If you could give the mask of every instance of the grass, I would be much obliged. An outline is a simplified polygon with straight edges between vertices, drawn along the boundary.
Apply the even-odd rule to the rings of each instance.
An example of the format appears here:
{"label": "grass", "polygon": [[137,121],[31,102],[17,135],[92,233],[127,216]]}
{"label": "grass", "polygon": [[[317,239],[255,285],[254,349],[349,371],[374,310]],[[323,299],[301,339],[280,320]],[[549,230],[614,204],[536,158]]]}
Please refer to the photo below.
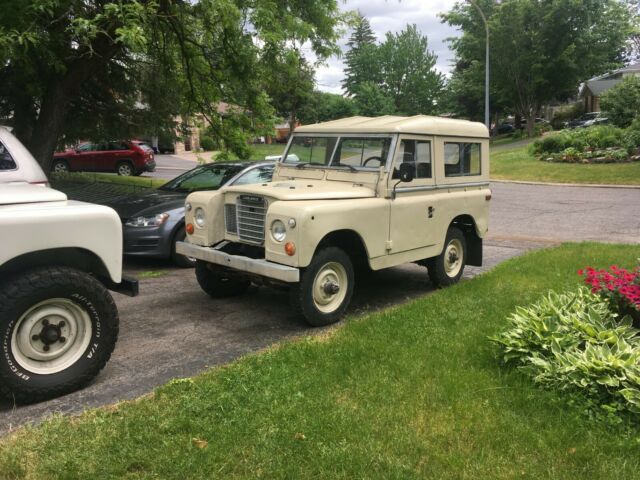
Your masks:
{"label": "grass", "polygon": [[529,151],[527,147],[514,148],[491,153],[491,179],[568,183],[575,183],[625,185],[640,185],[640,162],[611,164],[571,164],[547,162],[536,159]]}
{"label": "grass", "polygon": [[139,279],[156,278],[161,277],[167,274],[167,271],[161,271],[163,270],[157,271],[151,270],[149,271],[144,271],[142,272],[137,274],[137,278]]}
{"label": "grass", "polygon": [[640,468],[640,431],[636,426],[612,427],[586,419],[581,409],[554,393],[536,388],[525,376],[499,365],[496,348],[486,338],[506,327],[505,317],[517,306],[532,302],[551,289],[562,290],[575,287],[581,282],[575,271],[584,265],[605,266],[615,263],[630,268],[640,256],[640,247],[586,243],[539,251],[503,263],[489,273],[393,309],[346,321],[340,328],[286,343],[190,379],[173,381],[145,399],[87,412],[76,418],[55,417],[40,426],[23,429],[0,442],[0,478],[325,478],[329,479],[374,478],[502,479],[523,478],[597,478],[636,479]]}
{"label": "grass", "polygon": [[[235,155],[231,153],[229,160],[261,161],[265,159],[265,156],[272,155],[282,155],[286,146],[285,144],[258,144],[254,145],[250,145],[250,155],[241,159]],[[219,152],[217,152],[213,155],[215,155]]]}
{"label": "grass", "polygon": [[119,185],[126,185],[140,187],[155,188],[161,186],[168,180],[149,177],[139,176],[120,176],[115,174],[103,173],[81,172],[68,172],[66,173],[51,173],[51,180],[53,184],[66,182],[75,183],[109,183]]}

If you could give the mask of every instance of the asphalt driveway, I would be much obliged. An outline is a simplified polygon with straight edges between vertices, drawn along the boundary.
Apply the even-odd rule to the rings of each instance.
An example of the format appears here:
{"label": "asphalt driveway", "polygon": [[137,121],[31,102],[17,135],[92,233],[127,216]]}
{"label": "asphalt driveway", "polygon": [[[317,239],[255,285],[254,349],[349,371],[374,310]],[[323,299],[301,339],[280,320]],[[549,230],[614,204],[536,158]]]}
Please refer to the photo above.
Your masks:
{"label": "asphalt driveway", "polygon": [[[198,288],[193,271],[177,269],[167,264],[135,262],[126,264],[127,273],[137,275],[147,271],[162,272],[160,276],[141,279],[140,297],[131,298],[115,294],[121,317],[120,339],[110,362],[94,383],[82,391],[57,399],[35,405],[16,407],[8,402],[0,403],[0,436],[27,422],[37,421],[55,412],[76,413],[84,409],[138,397],[173,378],[194,375],[207,367],[223,364],[287,338],[317,333],[323,329],[311,329],[292,314],[288,307],[286,293],[255,287],[241,297],[213,301]],[[505,260],[533,248],[539,248],[570,240],[590,240],[640,243],[640,189],[626,189],[546,186],[494,183],[489,237],[485,243],[485,267],[467,269],[465,277],[469,278]],[[432,291],[425,269],[413,264],[375,273],[357,284],[350,313],[355,315],[401,303]]]}

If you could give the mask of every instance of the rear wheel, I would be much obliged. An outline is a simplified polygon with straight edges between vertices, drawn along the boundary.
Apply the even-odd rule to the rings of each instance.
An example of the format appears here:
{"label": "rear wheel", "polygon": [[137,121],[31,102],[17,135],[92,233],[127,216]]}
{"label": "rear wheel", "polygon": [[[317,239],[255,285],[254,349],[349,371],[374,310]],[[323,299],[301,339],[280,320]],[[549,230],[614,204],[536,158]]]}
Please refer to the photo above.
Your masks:
{"label": "rear wheel", "polygon": [[197,260],[195,266],[196,279],[203,291],[213,298],[221,298],[239,295],[245,292],[249,287],[251,282],[248,279],[231,275],[222,268],[216,265]]}
{"label": "rear wheel", "polygon": [[118,175],[123,176],[130,176],[134,175],[134,171],[133,166],[130,162],[120,162],[117,166],[116,171]]}
{"label": "rear wheel", "polygon": [[195,258],[182,255],[176,252],[176,243],[180,242],[185,240],[186,236],[185,228],[181,227],[177,232],[174,237],[172,245],[172,253],[171,258],[173,263],[178,266],[182,268],[193,268],[196,264],[196,260]]}
{"label": "rear wheel", "polygon": [[462,276],[466,264],[467,252],[466,240],[462,231],[455,227],[450,227],[446,235],[445,245],[441,254],[427,262],[429,277],[434,286],[439,287],[445,287],[457,283]]}
{"label": "rear wheel", "polygon": [[354,284],[354,271],[352,263],[348,255],[342,250],[336,247],[327,247],[316,254],[308,267],[302,273],[300,282],[291,286],[290,293],[292,307],[300,313],[311,326],[322,326],[331,324],[340,320],[349,304],[352,296]]}
{"label": "rear wheel", "polygon": [[90,275],[75,269],[63,267],[50,267],[31,270],[12,278],[0,286],[0,342],[5,346],[0,353],[0,394],[23,403],[29,403],[55,397],[75,390],[84,386],[99,373],[109,359],[115,346],[118,334],[118,313],[112,297],[103,285]]}
{"label": "rear wheel", "polygon": [[57,173],[68,172],[69,170],[69,166],[66,160],[59,159],[61,160],[54,160],[53,164],[52,165],[51,171]]}

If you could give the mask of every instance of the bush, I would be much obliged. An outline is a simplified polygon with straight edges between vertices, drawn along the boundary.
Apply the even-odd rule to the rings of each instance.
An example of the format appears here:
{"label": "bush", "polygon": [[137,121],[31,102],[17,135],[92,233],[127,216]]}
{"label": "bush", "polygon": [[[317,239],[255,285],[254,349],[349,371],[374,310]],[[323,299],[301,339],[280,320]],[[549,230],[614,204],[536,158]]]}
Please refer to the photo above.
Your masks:
{"label": "bush", "polygon": [[207,151],[211,151],[216,149],[216,144],[212,137],[205,136],[201,136],[200,139],[200,146],[203,150]]}
{"label": "bush", "polygon": [[640,78],[633,76],[629,76],[624,78],[622,82],[612,88],[603,94],[601,100],[601,108],[609,119],[615,125],[624,128],[630,125],[640,114]]}
{"label": "bush", "polygon": [[578,291],[559,295],[553,292],[528,308],[520,307],[508,318],[508,330],[490,339],[502,348],[504,361],[515,366],[541,386],[577,394],[590,413],[619,420],[617,413],[640,413],[640,340],[639,331],[633,327],[629,317],[621,318],[610,310],[608,301],[582,287]]}
{"label": "bush", "polygon": [[609,148],[623,145],[626,131],[616,127],[608,125],[600,125],[591,127],[572,130],[563,130],[557,133],[552,134],[537,140],[533,144],[533,153],[538,155],[543,154],[562,153],[566,148],[573,148],[579,151]]}

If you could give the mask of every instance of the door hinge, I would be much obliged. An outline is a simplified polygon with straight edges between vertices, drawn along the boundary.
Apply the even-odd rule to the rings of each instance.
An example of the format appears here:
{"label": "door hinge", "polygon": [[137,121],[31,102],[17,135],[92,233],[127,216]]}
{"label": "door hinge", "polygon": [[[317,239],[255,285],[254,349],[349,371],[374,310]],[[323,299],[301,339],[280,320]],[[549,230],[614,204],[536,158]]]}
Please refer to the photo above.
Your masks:
{"label": "door hinge", "polygon": [[385,242],[385,249],[386,251],[390,251],[392,250],[392,246],[393,244],[392,240],[389,240]]}

